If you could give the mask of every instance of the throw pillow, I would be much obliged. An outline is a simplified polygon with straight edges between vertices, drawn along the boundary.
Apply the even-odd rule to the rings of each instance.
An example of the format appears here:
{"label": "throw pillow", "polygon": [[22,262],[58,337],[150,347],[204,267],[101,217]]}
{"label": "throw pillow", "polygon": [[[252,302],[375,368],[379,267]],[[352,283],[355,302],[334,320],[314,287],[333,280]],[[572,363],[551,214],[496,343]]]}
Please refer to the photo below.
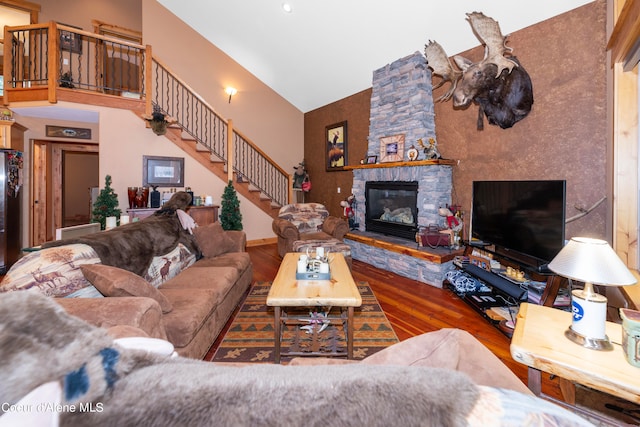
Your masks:
{"label": "throw pillow", "polygon": [[90,265],[84,265],[80,267],[86,279],[90,281],[102,294],[108,297],[124,297],[128,296],[143,297],[148,297],[157,301],[161,306],[163,313],[169,313],[172,309],[172,305],[164,295],[145,280],[133,273],[119,268],[100,264],[94,264]]}
{"label": "throw pillow", "polygon": [[217,222],[204,226],[196,227],[193,231],[196,241],[204,257],[208,258],[212,258],[234,250],[235,246],[235,242],[225,231],[219,222]]}

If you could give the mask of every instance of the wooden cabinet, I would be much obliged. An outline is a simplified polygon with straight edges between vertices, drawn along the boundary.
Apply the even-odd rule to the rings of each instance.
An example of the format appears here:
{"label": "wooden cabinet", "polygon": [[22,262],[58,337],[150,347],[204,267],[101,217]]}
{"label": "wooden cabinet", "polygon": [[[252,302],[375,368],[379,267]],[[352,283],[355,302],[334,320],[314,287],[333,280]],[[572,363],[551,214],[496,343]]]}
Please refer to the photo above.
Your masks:
{"label": "wooden cabinet", "polygon": [[193,206],[187,211],[194,219],[196,223],[200,226],[207,225],[218,221],[218,210],[219,206],[216,205],[212,206]]}
{"label": "wooden cabinet", "polygon": [[[212,206],[191,206],[187,211],[198,225],[201,226],[207,225],[212,223],[218,221],[218,212],[219,206],[216,205]],[[130,221],[133,222],[136,218],[139,220],[143,219],[153,214],[159,208],[137,208],[135,209],[127,209],[127,213],[130,217]]]}
{"label": "wooden cabinet", "polygon": [[24,133],[26,129],[25,127],[13,121],[7,120],[0,120],[0,148],[5,149],[12,149],[20,151],[24,151]]}

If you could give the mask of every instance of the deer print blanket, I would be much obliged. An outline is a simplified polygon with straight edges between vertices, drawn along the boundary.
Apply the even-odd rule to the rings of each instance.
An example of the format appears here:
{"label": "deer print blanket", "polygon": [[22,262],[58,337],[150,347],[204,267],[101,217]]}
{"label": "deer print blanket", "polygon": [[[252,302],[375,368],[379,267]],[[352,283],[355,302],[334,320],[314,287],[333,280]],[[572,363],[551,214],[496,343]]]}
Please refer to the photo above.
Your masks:
{"label": "deer print blanket", "polygon": [[98,297],[102,296],[84,277],[80,269],[80,265],[87,264],[100,263],[124,269],[137,274],[156,286],[176,275],[195,261],[200,252],[193,236],[183,228],[174,210],[168,210],[140,221],[115,228],[111,230],[81,237],[44,244],[42,250],[30,253],[14,264],[0,284],[0,292],[29,289],[34,289],[48,296],[61,297]]}

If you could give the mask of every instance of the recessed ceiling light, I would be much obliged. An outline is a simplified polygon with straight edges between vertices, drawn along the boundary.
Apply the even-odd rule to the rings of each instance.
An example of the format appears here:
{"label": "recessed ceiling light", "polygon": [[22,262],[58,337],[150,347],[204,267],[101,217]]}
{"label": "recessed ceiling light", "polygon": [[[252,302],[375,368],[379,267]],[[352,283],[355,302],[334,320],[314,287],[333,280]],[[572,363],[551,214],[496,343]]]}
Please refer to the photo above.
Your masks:
{"label": "recessed ceiling light", "polygon": [[292,12],[292,8],[291,4],[287,3],[283,3],[282,5],[282,9],[287,13],[291,13]]}

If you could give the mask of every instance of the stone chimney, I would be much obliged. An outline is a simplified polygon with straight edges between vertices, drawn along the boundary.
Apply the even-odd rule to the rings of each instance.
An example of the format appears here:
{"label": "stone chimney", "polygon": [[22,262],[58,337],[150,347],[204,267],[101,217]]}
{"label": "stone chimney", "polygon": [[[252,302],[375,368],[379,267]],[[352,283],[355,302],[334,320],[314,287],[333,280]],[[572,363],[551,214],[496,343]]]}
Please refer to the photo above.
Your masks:
{"label": "stone chimney", "polygon": [[421,138],[426,145],[430,137],[435,138],[435,117],[432,93],[431,72],[427,66],[426,59],[419,51],[411,55],[400,59],[379,69],[374,71],[373,76],[370,115],[370,121],[367,156],[377,155],[380,160],[381,152],[380,138],[405,134],[404,159],[408,160],[406,152],[413,145],[420,150],[416,141]]}

